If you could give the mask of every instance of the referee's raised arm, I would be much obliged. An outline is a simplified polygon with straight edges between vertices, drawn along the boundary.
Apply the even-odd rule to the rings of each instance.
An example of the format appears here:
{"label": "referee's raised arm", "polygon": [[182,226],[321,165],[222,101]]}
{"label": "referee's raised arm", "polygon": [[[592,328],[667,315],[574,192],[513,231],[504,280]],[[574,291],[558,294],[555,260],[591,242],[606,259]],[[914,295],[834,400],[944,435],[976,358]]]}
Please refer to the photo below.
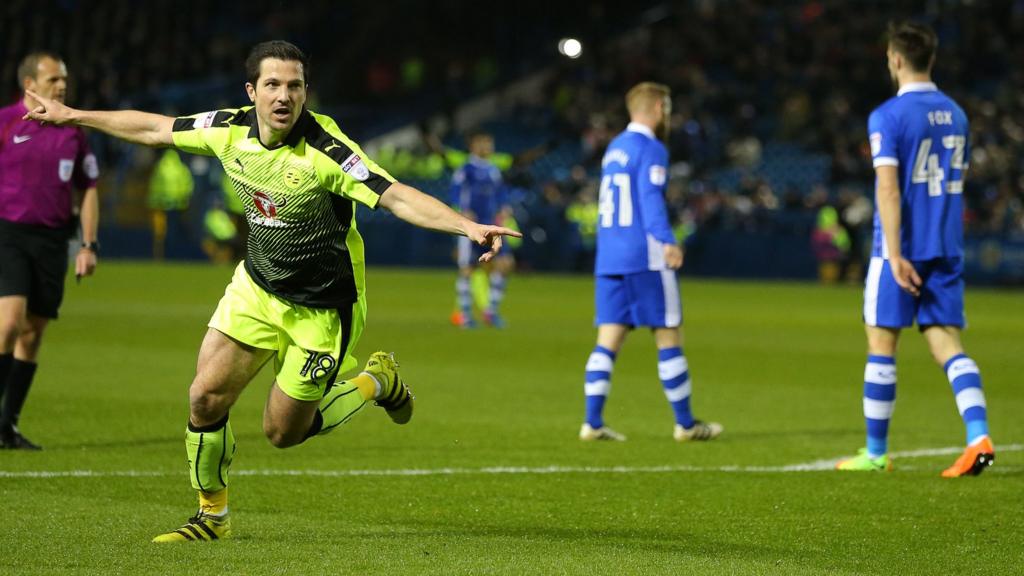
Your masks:
{"label": "referee's raised arm", "polygon": [[157,147],[173,145],[172,132],[174,118],[157,114],[131,110],[117,111],[90,111],[74,109],[54,100],[43,97],[30,90],[26,90],[26,94],[36,101],[37,105],[28,111],[24,116],[24,120],[36,120],[57,125],[72,124],[96,129],[120,139],[134,143]]}

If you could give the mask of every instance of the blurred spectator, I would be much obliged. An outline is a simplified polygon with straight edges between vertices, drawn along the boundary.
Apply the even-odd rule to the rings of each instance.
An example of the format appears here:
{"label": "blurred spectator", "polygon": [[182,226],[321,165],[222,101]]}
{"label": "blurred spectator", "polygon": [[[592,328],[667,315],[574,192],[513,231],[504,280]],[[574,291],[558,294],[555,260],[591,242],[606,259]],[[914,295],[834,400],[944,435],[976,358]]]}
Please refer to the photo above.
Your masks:
{"label": "blurred spectator", "polygon": [[834,207],[827,205],[818,210],[817,224],[812,234],[811,240],[814,252],[819,265],[819,280],[826,284],[834,284],[840,279],[841,265],[846,258],[850,251],[850,237],[839,221],[839,215]]}
{"label": "blurred spectator", "polygon": [[188,208],[194,188],[194,180],[189,168],[185,165],[177,151],[173,149],[167,149],[161,155],[155,166],[150,180],[149,193],[149,206],[152,212],[153,246],[153,257],[161,261],[165,256],[168,237],[173,242],[185,239],[185,212]]}

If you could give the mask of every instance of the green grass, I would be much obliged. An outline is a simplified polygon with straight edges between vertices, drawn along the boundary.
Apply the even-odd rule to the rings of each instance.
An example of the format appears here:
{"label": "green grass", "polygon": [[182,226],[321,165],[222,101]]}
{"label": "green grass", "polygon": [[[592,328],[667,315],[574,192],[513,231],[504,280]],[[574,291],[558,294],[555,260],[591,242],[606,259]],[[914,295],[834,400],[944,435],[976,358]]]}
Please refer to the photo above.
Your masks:
{"label": "green grass", "polygon": [[[712,444],[678,445],[671,440],[671,416],[657,379],[651,335],[633,333],[617,363],[606,419],[631,439],[623,444],[582,444],[575,438],[582,415],[582,367],[593,344],[591,280],[584,277],[519,277],[510,282],[506,330],[459,331],[447,325],[453,274],[374,269],[369,272],[370,316],[358,353],[361,358],[377,348],[395,350],[417,397],[417,415],[409,426],[397,427],[372,406],[342,430],[293,449],[276,450],[262,437],[260,415],[272,375],[266,372],[253,382],[231,414],[238,445],[231,499],[236,540],[209,545],[156,546],[149,538],[184,521],[196,506],[185,472],[183,437],[189,385],[204,327],[232,271],[228,268],[107,263],[81,286],[69,285],[62,319],[48,333],[35,386],[22,419],[24,432],[46,447],[42,453],[0,452],[0,574],[856,574],[1019,573],[1024,561],[1024,451],[1003,450],[995,467],[978,478],[945,481],[937,476],[954,455],[897,459],[893,474],[725,471],[721,467],[775,467],[848,455],[863,443],[861,396],[864,351],[859,289],[778,283],[683,282],[687,343],[697,416],[722,421],[727,432]],[[993,436],[1000,447],[1023,441],[1024,299],[1020,292],[969,290],[966,346],[983,370]],[[901,346],[899,392],[890,445],[897,451],[958,446],[963,432],[948,385],[917,334],[910,330]],[[500,466],[649,468],[645,471],[484,474],[473,470]],[[464,469],[461,474],[413,476],[337,475],[346,470],[444,469]],[[10,476],[14,472],[71,470],[148,474],[144,476],[47,477]],[[243,471],[313,470],[335,475],[243,475]]]}

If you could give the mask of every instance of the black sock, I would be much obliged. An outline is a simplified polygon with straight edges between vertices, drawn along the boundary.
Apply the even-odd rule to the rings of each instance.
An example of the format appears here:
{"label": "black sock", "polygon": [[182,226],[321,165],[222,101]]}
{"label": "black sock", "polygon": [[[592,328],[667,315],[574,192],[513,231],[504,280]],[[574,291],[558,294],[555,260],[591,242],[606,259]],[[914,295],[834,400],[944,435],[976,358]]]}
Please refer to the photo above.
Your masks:
{"label": "black sock", "polygon": [[9,353],[5,354],[0,354],[0,399],[4,398],[3,397],[7,381],[13,360],[13,353]]}
{"label": "black sock", "polygon": [[0,423],[4,426],[17,425],[21,411],[26,399],[37,367],[36,363],[14,359],[11,364],[3,399],[3,405],[0,411]]}

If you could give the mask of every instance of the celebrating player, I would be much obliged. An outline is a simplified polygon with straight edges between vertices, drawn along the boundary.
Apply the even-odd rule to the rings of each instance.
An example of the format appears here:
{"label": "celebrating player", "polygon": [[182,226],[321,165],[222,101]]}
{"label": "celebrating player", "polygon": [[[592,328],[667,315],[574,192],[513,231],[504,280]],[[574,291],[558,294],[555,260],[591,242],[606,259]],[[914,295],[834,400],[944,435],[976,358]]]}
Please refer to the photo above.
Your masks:
{"label": "celebrating player", "polygon": [[345,382],[336,377],[358,364],[351,353],[363,330],[366,311],[363,242],[354,221],[355,200],[372,209],[380,205],[411,224],[465,236],[489,249],[480,258],[489,261],[501,248],[501,236],[518,234],[505,228],[480,225],[456,213],[441,202],[396,181],[373,162],[328,118],[305,109],[309,68],[305,54],[288,42],[272,41],[254,46],[246,61],[246,89],[253,106],[176,118],[134,111],[95,112],[75,110],[31,93],[40,102],[26,117],[54,124],[74,124],[95,128],[129,141],[152,146],[173,146],[187,152],[218,156],[244,205],[251,228],[246,259],[239,265],[211,320],[199,353],[196,376],[190,388],[190,414],[185,436],[191,484],[199,493],[200,511],[182,527],[156,537],[155,542],[211,540],[230,536],[227,500],[228,473],[236,446],[227,414],[245,387],[267,361],[273,358],[276,377],[264,410],[263,429],[274,447],[294,446],[313,436],[327,434],[353,417],[367,401],[375,400],[398,425],[410,421],[413,409],[412,396],[400,377],[394,356],[383,352],[372,353],[363,373]]}
{"label": "celebrating player", "polygon": [[900,330],[917,322],[933,356],[946,373],[966,428],[967,448],[952,466],[942,472],[943,477],[975,475],[994,462],[994,449],[988,433],[985,399],[977,364],[964,353],[959,332],[965,326],[962,271],[963,245],[963,182],[969,160],[968,121],[962,109],[932,83],[930,75],[937,46],[936,34],[928,27],[914,22],[890,26],[887,55],[889,72],[899,92],[872,112],[867,127],[876,175],[876,213],[874,227],[874,244],[864,292],[864,313],[869,353],[865,370],[863,406],[867,429],[867,444],[858,456],[838,463],[839,470],[890,470],[887,441],[889,421],[894,407],[896,380],[895,357]]}
{"label": "celebrating player", "polygon": [[[511,209],[506,202],[500,169],[487,159],[494,154],[494,138],[486,132],[475,132],[468,137],[470,155],[467,162],[456,170],[453,176],[451,195],[451,205],[466,216],[482,223],[498,224],[511,215]],[[459,309],[455,324],[465,328],[472,328],[476,326],[473,316],[473,297],[471,289],[471,281],[478,264],[478,259],[483,249],[474,245],[467,237],[456,238],[459,273],[456,284],[456,296]],[[506,277],[514,265],[511,255],[506,249],[483,268],[488,272],[489,287],[487,308],[483,312],[485,323],[499,328],[504,325],[499,309],[505,291]]]}
{"label": "celebrating player", "polygon": [[595,270],[597,343],[587,362],[585,378],[586,418],[579,435],[581,440],[626,440],[625,436],[606,426],[601,415],[610,389],[614,360],[629,331],[636,326],[652,327],[658,351],[658,372],[667,398],[675,414],[674,438],[678,441],[709,440],[719,435],[723,429],[720,424],[693,419],[690,406],[691,384],[687,361],[682,351],[681,303],[675,270],[683,264],[683,253],[672,233],[663,196],[667,178],[668,152],[661,140],[667,135],[671,103],[669,87],[645,81],[632,88],[625,97],[631,121],[626,130],[610,143],[602,161],[603,169],[599,200],[599,221]]}
{"label": "celebrating player", "polygon": [[91,275],[96,265],[98,212],[97,163],[80,128],[45,125],[24,120],[23,116],[38,105],[37,95],[49,101],[64,102],[68,70],[60,57],[49,52],[35,52],[25,57],[18,68],[18,77],[25,94],[16,104],[0,110],[0,211],[0,395],[4,399],[0,414],[0,448],[38,450],[38,446],[23,436],[17,426],[37,365],[36,360],[43,334],[50,320],[57,318],[64,291],[64,279],[68,266],[68,240],[75,232],[72,189],[85,190],[81,200],[80,217],[83,243],[75,258],[75,272],[78,277]]}

